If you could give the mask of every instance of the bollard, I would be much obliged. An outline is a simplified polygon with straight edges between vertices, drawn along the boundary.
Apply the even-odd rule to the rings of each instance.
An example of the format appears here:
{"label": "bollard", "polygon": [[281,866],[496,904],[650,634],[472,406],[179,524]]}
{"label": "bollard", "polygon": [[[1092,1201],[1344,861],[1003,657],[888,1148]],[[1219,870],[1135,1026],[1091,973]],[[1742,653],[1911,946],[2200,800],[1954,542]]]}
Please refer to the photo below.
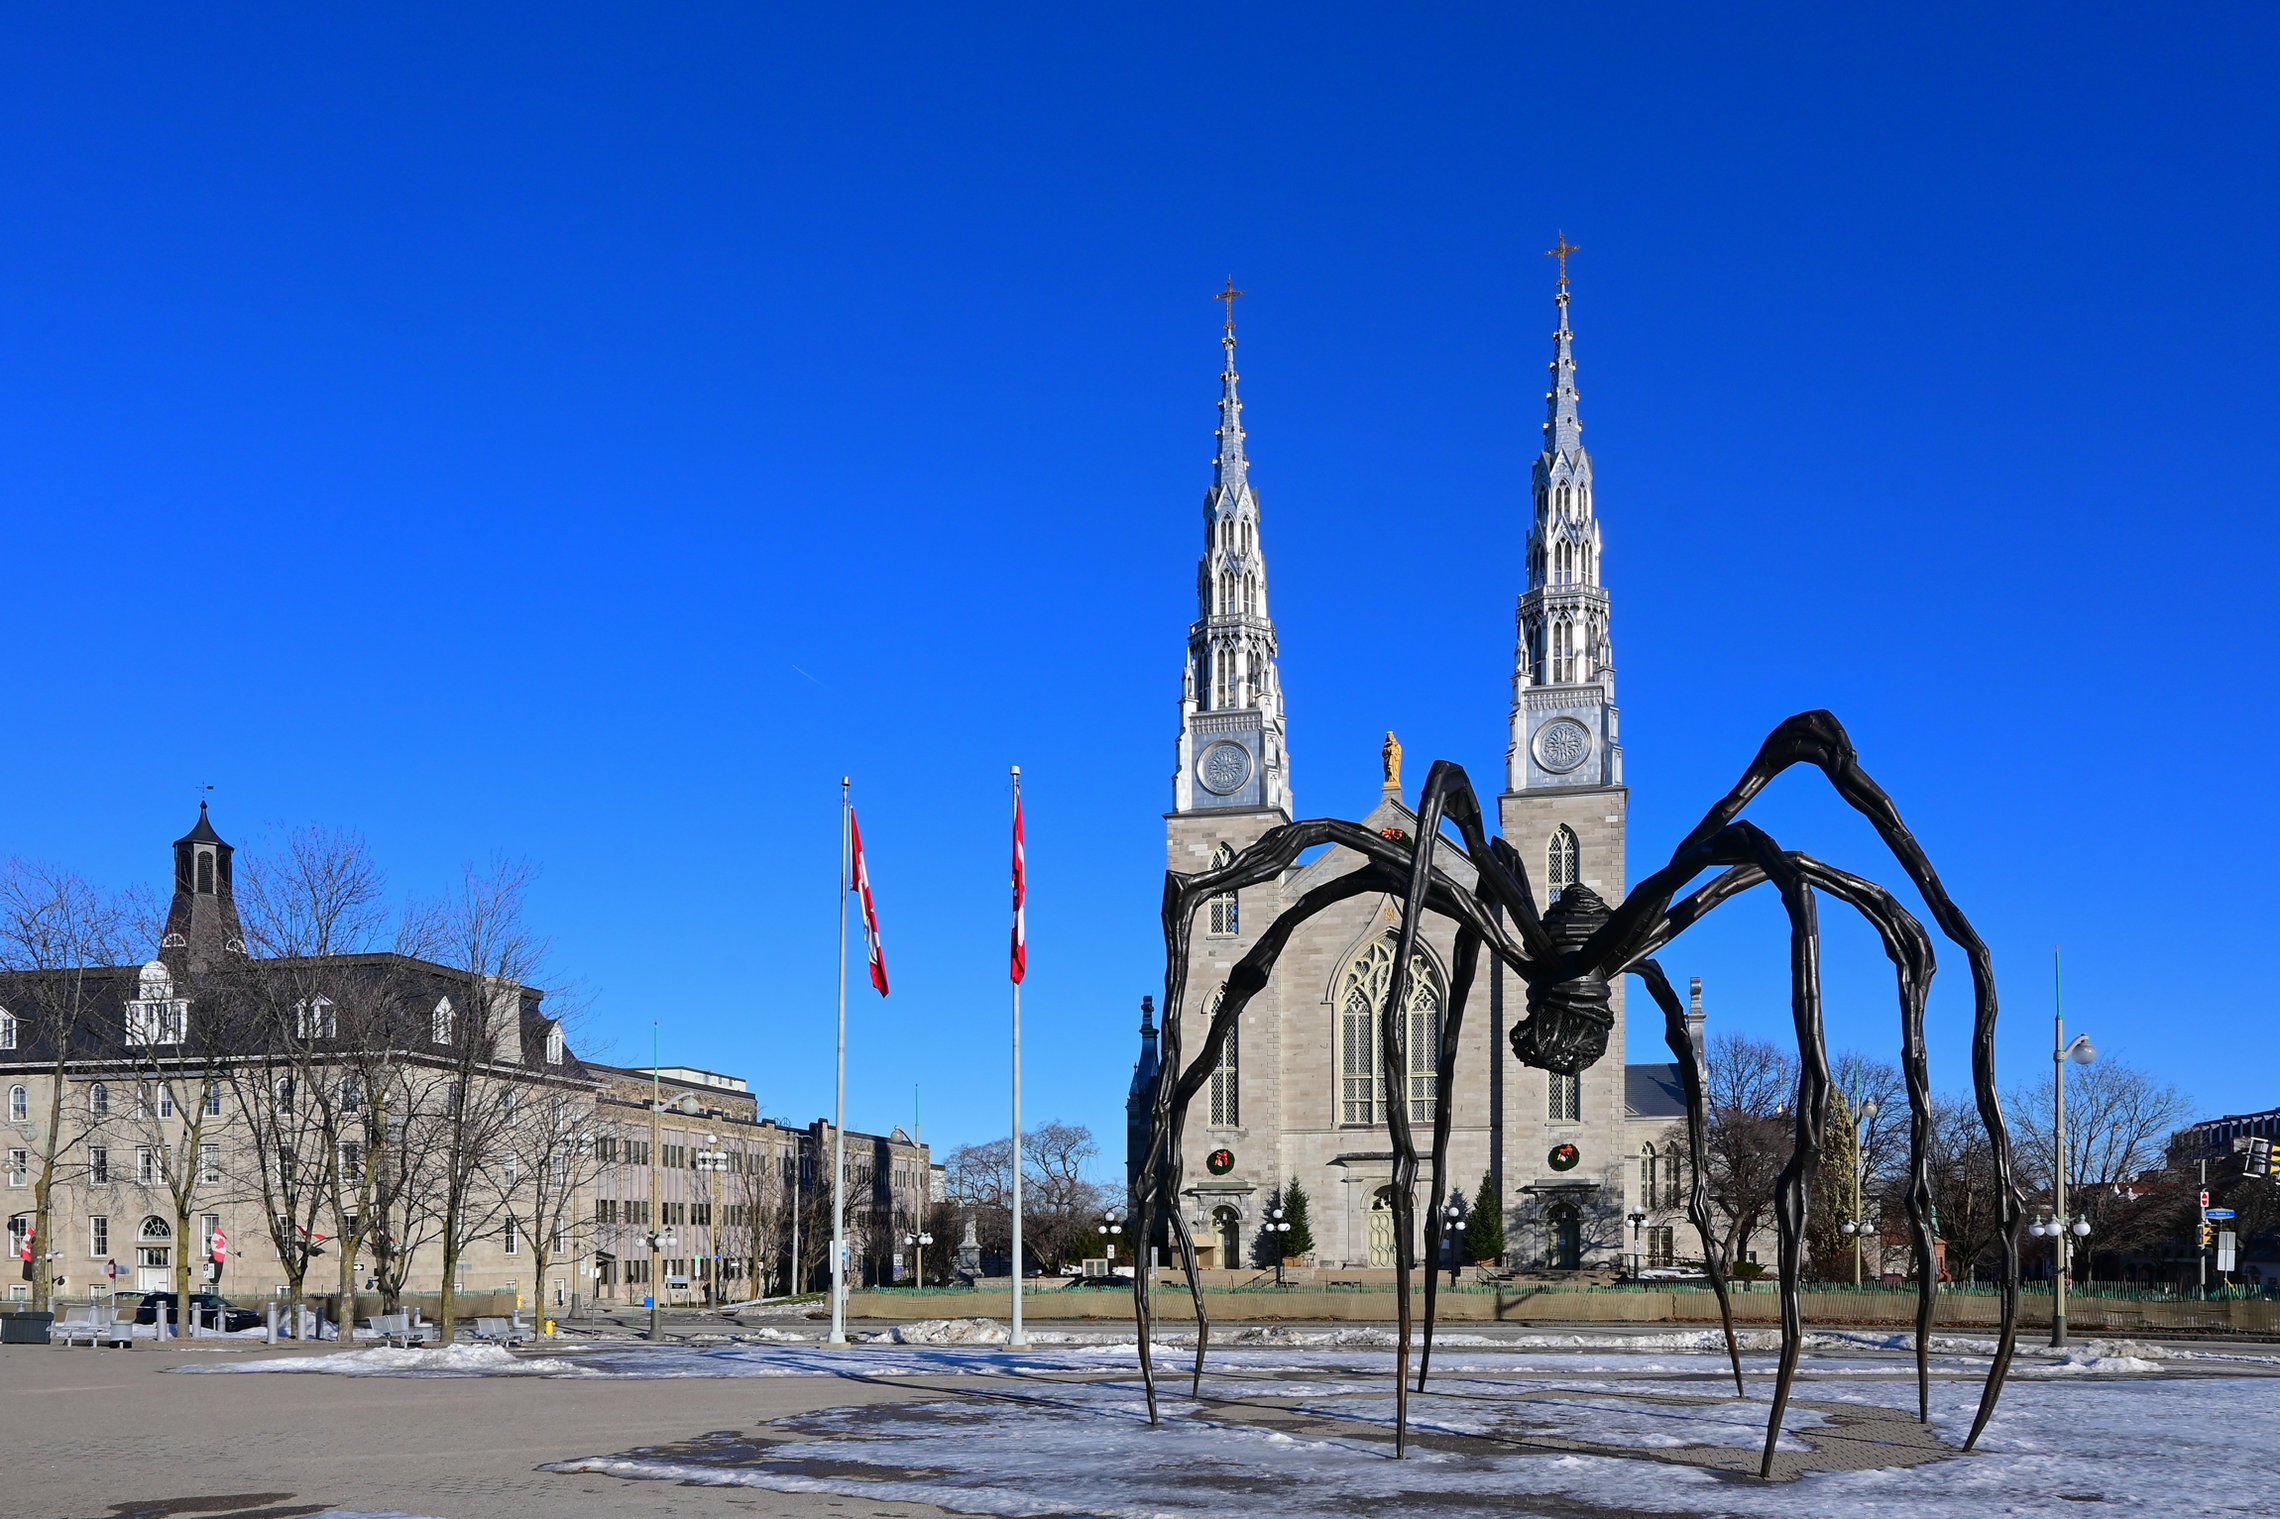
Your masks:
{"label": "bollard", "polygon": [[162,1302],[155,1307],[154,1338],[158,1341],[162,1342],[169,1338],[169,1306]]}
{"label": "bollard", "polygon": [[270,1346],[278,1345],[278,1313],[276,1300],[272,1300],[265,1305],[265,1343]]}

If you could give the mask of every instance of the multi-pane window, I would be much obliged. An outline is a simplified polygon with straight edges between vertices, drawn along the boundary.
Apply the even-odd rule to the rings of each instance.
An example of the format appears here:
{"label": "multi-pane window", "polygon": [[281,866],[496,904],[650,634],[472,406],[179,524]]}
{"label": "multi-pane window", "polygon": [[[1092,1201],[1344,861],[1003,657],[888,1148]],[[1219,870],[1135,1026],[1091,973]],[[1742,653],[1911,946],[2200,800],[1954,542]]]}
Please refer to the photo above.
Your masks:
{"label": "multi-pane window", "polygon": [[344,1184],[356,1185],[361,1183],[364,1170],[364,1146],[360,1141],[344,1140],[339,1142],[338,1150],[340,1179]]}
{"label": "multi-pane window", "polygon": [[28,1089],[22,1085],[11,1086],[8,1099],[8,1115],[11,1122],[23,1123],[29,1121],[29,1098]]}
{"label": "multi-pane window", "polygon": [[337,1014],[335,1006],[329,999],[320,997],[295,1002],[295,1036],[301,1039],[329,1039],[337,1037]]}
{"label": "multi-pane window", "polygon": [[1238,1054],[1238,1028],[1231,1026],[1228,1030],[1217,1062],[1213,1069],[1210,1084],[1210,1123],[1215,1126],[1234,1127],[1240,1125]]}
{"label": "multi-pane window", "polygon": [[343,1077],[339,1090],[339,1113],[345,1118],[360,1116],[362,1104],[361,1084],[355,1076]]}
{"label": "multi-pane window", "polygon": [[1548,1117],[1555,1122],[1581,1121],[1580,1089],[1581,1085],[1579,1074],[1548,1073]]}
{"label": "multi-pane window", "polygon": [[29,1153],[26,1148],[11,1148],[7,1151],[6,1170],[8,1187],[19,1188],[28,1185]]}
{"label": "multi-pane window", "polygon": [[1649,1227],[1645,1232],[1647,1262],[1649,1266],[1666,1267],[1675,1263],[1674,1229],[1669,1226]]}
{"label": "multi-pane window", "polygon": [[110,1112],[110,1092],[106,1083],[97,1082],[90,1085],[88,1102],[90,1118],[99,1120],[108,1117]]}
{"label": "multi-pane window", "polygon": [[106,1216],[91,1216],[88,1221],[89,1239],[89,1253],[92,1258],[103,1259],[110,1255],[108,1220]]}
{"label": "multi-pane window", "polygon": [[220,1144],[208,1142],[199,1144],[199,1182],[208,1184],[219,1183],[221,1179]]}
{"label": "multi-pane window", "polygon": [[[1389,934],[1372,943],[1349,967],[1342,982],[1337,1015],[1340,1122],[1347,1125],[1383,1123],[1385,1095],[1379,1058],[1378,1018],[1390,992],[1396,945],[1395,937]],[[1430,1121],[1435,1115],[1438,1095],[1437,1061],[1443,993],[1440,973],[1422,951],[1413,954],[1402,1014],[1396,1028],[1411,1120]]]}
{"label": "multi-pane window", "polygon": [[[1230,891],[1211,897],[1208,906],[1209,919],[1206,932],[1209,937],[1222,938],[1235,937],[1240,933],[1238,892]],[[1234,851],[1230,843],[1220,842],[1211,860],[1211,869],[1217,871],[1233,863]]]}
{"label": "multi-pane window", "polygon": [[166,998],[162,999],[130,1001],[126,1007],[126,1038],[129,1045],[144,1046],[183,1043],[186,1038],[188,999]]}
{"label": "multi-pane window", "polygon": [[1564,824],[1557,827],[1552,834],[1547,853],[1547,902],[1556,902],[1566,887],[1577,884],[1580,879],[1580,844],[1577,836],[1571,828]]}
{"label": "multi-pane window", "polygon": [[170,1084],[162,1083],[157,1092],[157,1113],[160,1118],[171,1118],[176,1116],[176,1105],[173,1090]]}
{"label": "multi-pane window", "polygon": [[204,1111],[206,1116],[220,1116],[222,1112],[222,1088],[220,1082],[214,1082],[207,1085],[204,1098]]}
{"label": "multi-pane window", "polygon": [[447,996],[440,999],[433,1010],[431,1017],[431,1039],[434,1044],[448,1045],[454,1042],[456,1021],[454,1007]]}
{"label": "multi-pane window", "polygon": [[136,1180],[138,1185],[149,1186],[157,1184],[163,1180],[164,1174],[162,1147],[151,1145],[137,1146],[136,1161]]}
{"label": "multi-pane window", "polygon": [[520,1230],[518,1221],[514,1215],[508,1213],[504,1220],[502,1236],[503,1252],[508,1255],[519,1254]]}
{"label": "multi-pane window", "polygon": [[108,1146],[90,1146],[88,1152],[88,1179],[91,1184],[107,1184],[111,1181]]}
{"label": "multi-pane window", "polygon": [[17,1048],[18,1028],[18,1019],[12,1014],[0,1009],[0,1049],[11,1050]]}
{"label": "multi-pane window", "polygon": [[201,1215],[201,1254],[208,1259],[213,1257],[215,1236],[221,1231],[221,1217],[216,1214]]}
{"label": "multi-pane window", "polygon": [[559,1065],[563,1063],[565,1050],[564,1035],[558,1024],[548,1029],[545,1048],[545,1061],[551,1065]]}
{"label": "multi-pane window", "polygon": [[552,1235],[551,1252],[558,1257],[568,1252],[568,1232],[566,1223],[558,1219],[553,1228]]}
{"label": "multi-pane window", "polygon": [[712,1221],[712,1204],[699,1202],[689,1204],[690,1216],[689,1222],[693,1225],[709,1227]]}
{"label": "multi-pane window", "polygon": [[615,1224],[618,1220],[618,1202],[614,1199],[596,1198],[595,1203],[595,1222],[601,1224]]}
{"label": "multi-pane window", "polygon": [[1649,1143],[1643,1147],[1640,1158],[1639,1169],[1641,1207],[1654,1208],[1658,1206],[1660,1197],[1659,1158],[1653,1144]]}

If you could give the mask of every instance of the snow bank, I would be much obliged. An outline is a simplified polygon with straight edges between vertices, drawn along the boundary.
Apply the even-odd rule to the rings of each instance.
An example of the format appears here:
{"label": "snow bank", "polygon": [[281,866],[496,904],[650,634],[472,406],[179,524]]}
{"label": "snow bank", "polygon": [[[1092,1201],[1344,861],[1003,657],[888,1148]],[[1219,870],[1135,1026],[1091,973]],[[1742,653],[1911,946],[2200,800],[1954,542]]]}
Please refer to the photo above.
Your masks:
{"label": "snow bank", "polygon": [[177,1368],[186,1373],[288,1373],[357,1376],[589,1376],[586,1368],[560,1358],[518,1358],[502,1346],[487,1344],[457,1344],[435,1348],[378,1348],[312,1357],[276,1358]]}

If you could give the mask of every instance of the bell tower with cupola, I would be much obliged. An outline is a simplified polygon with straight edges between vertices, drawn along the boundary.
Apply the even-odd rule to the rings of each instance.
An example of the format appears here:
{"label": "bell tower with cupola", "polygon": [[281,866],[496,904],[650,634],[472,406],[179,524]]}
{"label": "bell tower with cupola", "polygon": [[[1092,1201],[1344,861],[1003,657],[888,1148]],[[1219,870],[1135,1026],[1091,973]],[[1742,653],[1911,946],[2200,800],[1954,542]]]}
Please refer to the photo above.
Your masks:
{"label": "bell tower with cupola", "polygon": [[174,891],[161,942],[160,957],[177,975],[217,970],[233,959],[242,960],[247,954],[234,893],[232,858],[235,851],[213,828],[204,802],[193,829],[174,843]]}

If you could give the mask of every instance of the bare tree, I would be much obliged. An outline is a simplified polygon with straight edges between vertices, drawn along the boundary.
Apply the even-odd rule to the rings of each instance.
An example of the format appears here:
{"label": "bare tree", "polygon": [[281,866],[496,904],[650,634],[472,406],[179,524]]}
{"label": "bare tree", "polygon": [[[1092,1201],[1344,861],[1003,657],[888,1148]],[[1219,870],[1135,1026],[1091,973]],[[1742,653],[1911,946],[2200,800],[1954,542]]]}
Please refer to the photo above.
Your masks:
{"label": "bare tree", "polygon": [[601,1168],[595,1141],[600,1120],[595,1092],[565,1088],[531,1093],[510,1113],[501,1138],[500,1184],[511,1229],[527,1234],[533,1259],[534,1301],[543,1304],[548,1269],[562,1258],[580,1257],[592,1220],[576,1210],[579,1199],[590,1194]]}
{"label": "bare tree", "polygon": [[[1951,1278],[1974,1279],[1981,1268],[1993,1269],[2002,1228],[2002,1190],[1992,1146],[1973,1100],[1934,1096],[1928,1162],[1933,1204],[1935,1238],[1946,1241],[1946,1271]],[[1886,1216],[1904,1217],[1905,1180],[1893,1179],[1887,1182]]]}
{"label": "bare tree", "polygon": [[1723,1248],[1729,1260],[1741,1261],[1748,1244],[1771,1217],[1774,1186],[1794,1142],[1786,1116],[1798,1082],[1795,1056],[1773,1044],[1727,1033],[1709,1041],[1705,1098],[1709,1120],[1706,1143],[1713,1208],[1724,1222]]}
{"label": "bare tree", "polygon": [[[2108,1056],[2069,1073],[2066,1086],[2066,1168],[2070,1215],[2089,1223],[2092,1233],[2074,1252],[2084,1266],[2093,1261],[2096,1248],[2128,1249],[2160,1237],[2153,1215],[2116,1187],[2162,1167],[2171,1134],[2190,1119],[2191,1107],[2181,1090]],[[2049,1210],[2055,1183],[2055,1072],[2031,1088],[2013,1090],[2006,1105],[2022,1188]]]}
{"label": "bare tree", "polygon": [[[1097,1145],[1088,1127],[1052,1120],[1023,1135],[1022,1158],[1024,1251],[1041,1266],[1056,1266],[1074,1258],[1103,1211],[1120,1197],[1121,1190],[1086,1178],[1084,1170],[1097,1156]],[[946,1195],[961,1216],[973,1216],[984,1253],[1004,1255],[1011,1249],[1011,1140],[1001,1139],[954,1149],[945,1158]]]}
{"label": "bare tree", "polygon": [[106,967],[117,967],[126,956],[127,913],[76,874],[40,865],[11,861],[0,875],[0,1005],[19,1050],[41,1062],[49,1078],[35,1115],[30,1106],[18,1131],[26,1140],[21,1168],[11,1154],[10,1169],[29,1174],[34,1195],[30,1230],[34,1257],[28,1268],[36,1310],[48,1307],[54,1275],[45,1262],[57,1252],[52,1229],[54,1187],[62,1171],[87,1139],[89,1113],[69,1098],[72,1061],[89,1053],[102,1009],[99,996]]}
{"label": "bare tree", "polygon": [[467,1244],[507,1225],[504,1192],[492,1178],[512,1117],[512,1093],[520,1071],[524,988],[535,976],[548,946],[524,922],[525,896],[536,872],[526,864],[498,858],[487,870],[465,867],[458,890],[418,921],[417,936],[429,959],[448,967],[462,980],[463,997],[437,1005],[432,1033],[448,1068],[442,1103],[425,1107],[431,1119],[429,1142],[435,1153],[442,1264],[438,1319],[446,1343],[453,1337],[459,1259]]}
{"label": "bare tree", "polygon": [[[1833,1060],[1828,1123],[1807,1226],[1807,1240],[1816,1275],[1824,1280],[1847,1280],[1852,1275],[1856,1238],[1842,1232],[1847,1219],[1866,1224],[1868,1214],[1881,1214],[1886,1178],[1904,1162],[1908,1129],[1903,1078],[1895,1065],[1847,1050]],[[1859,1167],[1861,1194],[1857,1219],[1854,1192],[1856,1161]]]}

